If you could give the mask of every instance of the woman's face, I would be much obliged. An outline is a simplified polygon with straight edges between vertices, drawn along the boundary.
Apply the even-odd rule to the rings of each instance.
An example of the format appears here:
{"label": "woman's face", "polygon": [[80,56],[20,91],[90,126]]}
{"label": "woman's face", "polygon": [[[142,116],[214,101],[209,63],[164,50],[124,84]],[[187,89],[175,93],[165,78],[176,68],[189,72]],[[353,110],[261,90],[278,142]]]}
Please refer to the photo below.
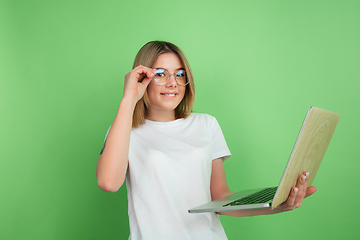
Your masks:
{"label": "woman's face", "polygon": [[[153,116],[159,113],[160,114],[168,113],[173,115],[175,109],[179,104],[182,100],[185,94],[186,86],[181,86],[177,84],[174,74],[170,74],[170,77],[166,84],[162,85],[158,85],[152,80],[147,88],[147,93],[149,98],[150,104],[148,108],[151,115]],[[173,53],[164,53],[159,56],[155,62],[153,68],[160,68],[168,70],[169,73],[175,73],[179,70],[184,68],[178,56]]]}

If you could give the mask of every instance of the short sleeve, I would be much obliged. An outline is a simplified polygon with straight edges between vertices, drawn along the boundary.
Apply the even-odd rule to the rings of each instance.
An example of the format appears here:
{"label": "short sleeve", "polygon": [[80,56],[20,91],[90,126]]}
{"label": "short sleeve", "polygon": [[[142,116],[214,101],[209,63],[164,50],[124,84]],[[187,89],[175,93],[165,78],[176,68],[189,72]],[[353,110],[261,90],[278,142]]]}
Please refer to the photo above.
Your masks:
{"label": "short sleeve", "polygon": [[212,158],[213,160],[221,157],[224,161],[230,157],[231,155],[230,151],[228,147],[225,139],[219,124],[217,120],[213,117],[212,118],[211,128],[212,136],[211,142],[212,148]]}

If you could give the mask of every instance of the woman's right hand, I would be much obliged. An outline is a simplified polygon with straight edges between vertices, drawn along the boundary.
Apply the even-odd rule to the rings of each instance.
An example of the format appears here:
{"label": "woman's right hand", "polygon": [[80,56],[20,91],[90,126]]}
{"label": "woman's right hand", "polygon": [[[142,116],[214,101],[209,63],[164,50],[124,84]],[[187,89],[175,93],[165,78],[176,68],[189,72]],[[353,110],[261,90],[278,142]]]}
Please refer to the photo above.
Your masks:
{"label": "woman's right hand", "polygon": [[105,143],[101,154],[100,154],[96,171],[97,181],[98,185],[102,190],[110,192],[115,192],[123,185],[126,175],[128,167],[128,158],[130,137],[132,128],[132,119],[136,102],[141,99],[145,92],[147,87],[155,74],[155,70],[153,69],[142,66],[138,66],[125,75],[124,92],[122,100],[120,102],[118,111],[106,139],[106,148]]}
{"label": "woman's right hand", "polygon": [[130,98],[136,102],[141,99],[145,92],[148,85],[151,81],[152,79],[155,75],[155,70],[150,68],[145,67],[141,65],[139,65],[131,71],[125,75],[124,91],[123,98]]}

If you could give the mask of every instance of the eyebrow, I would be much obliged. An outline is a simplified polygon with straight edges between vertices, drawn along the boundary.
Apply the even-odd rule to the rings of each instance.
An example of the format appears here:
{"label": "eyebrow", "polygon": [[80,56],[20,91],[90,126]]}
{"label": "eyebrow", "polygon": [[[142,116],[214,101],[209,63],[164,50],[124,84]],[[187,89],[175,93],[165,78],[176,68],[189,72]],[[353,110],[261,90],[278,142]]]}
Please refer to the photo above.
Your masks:
{"label": "eyebrow", "polygon": [[[168,71],[169,71],[169,70],[163,67],[157,67],[154,69],[164,69]],[[185,70],[187,69],[180,67],[182,68],[178,68],[174,70],[176,71],[181,70]]]}

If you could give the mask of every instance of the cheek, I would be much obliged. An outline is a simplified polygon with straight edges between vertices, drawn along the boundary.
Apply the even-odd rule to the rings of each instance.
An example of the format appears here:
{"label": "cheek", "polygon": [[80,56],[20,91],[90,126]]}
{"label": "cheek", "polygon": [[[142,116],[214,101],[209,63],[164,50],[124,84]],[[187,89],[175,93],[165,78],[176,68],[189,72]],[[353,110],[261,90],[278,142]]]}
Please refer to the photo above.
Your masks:
{"label": "cheek", "polygon": [[147,87],[146,90],[148,94],[151,92],[153,92],[154,88],[154,85],[152,80]]}
{"label": "cheek", "polygon": [[148,86],[146,90],[147,94],[149,98],[149,100],[155,96],[157,92],[156,89],[156,85],[155,87],[152,83],[152,81]]}
{"label": "cheek", "polygon": [[186,90],[184,86],[184,89],[183,89],[178,93],[181,94],[181,99],[183,99],[185,95],[185,91],[186,93],[185,89]]}

